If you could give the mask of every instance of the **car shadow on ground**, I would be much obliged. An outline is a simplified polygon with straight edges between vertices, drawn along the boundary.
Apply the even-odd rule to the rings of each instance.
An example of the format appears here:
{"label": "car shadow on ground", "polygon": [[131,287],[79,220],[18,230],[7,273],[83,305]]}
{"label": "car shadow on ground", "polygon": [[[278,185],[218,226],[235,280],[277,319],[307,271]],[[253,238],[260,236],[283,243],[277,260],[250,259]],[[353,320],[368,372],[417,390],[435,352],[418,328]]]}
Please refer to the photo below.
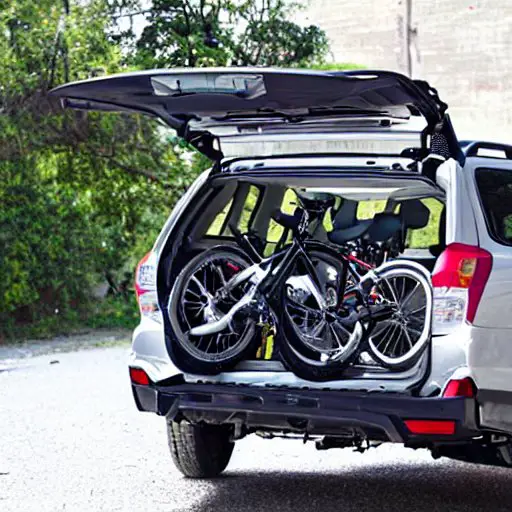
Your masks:
{"label": "car shadow on ground", "polygon": [[437,510],[464,511],[488,511],[510,510],[512,501],[511,470],[458,463],[433,465],[429,464],[402,465],[398,464],[371,466],[333,473],[283,472],[259,472],[227,473],[225,477],[212,480],[212,491],[206,499],[193,509],[202,512],[212,511],[277,512],[344,512],[348,511],[367,512],[391,510],[409,510],[417,512],[432,512]]}

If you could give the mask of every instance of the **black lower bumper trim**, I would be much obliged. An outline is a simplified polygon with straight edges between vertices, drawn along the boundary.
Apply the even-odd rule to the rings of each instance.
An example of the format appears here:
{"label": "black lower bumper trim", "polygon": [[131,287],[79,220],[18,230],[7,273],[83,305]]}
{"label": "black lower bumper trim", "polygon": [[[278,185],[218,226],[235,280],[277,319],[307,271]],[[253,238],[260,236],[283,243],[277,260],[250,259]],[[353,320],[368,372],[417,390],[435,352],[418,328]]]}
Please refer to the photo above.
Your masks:
{"label": "black lower bumper trim", "polygon": [[[250,429],[297,431],[323,435],[345,435],[347,431],[359,431],[366,436],[399,443],[420,441],[453,440],[467,439],[478,435],[475,400],[466,398],[426,398],[387,393],[370,393],[329,390],[294,390],[287,388],[274,388],[212,384],[189,384],[184,383],[167,386],[132,386],[136,403],[140,410],[149,411],[172,418],[180,414],[192,421],[203,421],[213,423],[240,423]],[[456,422],[455,434],[448,436],[412,436],[404,425],[404,419],[451,420]]]}

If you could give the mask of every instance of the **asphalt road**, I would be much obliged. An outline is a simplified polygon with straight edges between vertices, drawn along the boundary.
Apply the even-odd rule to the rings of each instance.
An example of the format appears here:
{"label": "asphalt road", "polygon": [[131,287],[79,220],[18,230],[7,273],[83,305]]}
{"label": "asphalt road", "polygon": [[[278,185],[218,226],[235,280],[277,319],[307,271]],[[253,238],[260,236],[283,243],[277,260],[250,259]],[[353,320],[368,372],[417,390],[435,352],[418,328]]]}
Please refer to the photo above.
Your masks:
{"label": "asphalt road", "polygon": [[512,506],[512,474],[509,470],[467,465],[446,460],[434,461],[427,452],[409,450],[395,446],[383,446],[363,455],[346,450],[315,451],[314,446],[295,441],[275,440],[267,441],[251,436],[239,442],[225,477],[207,482],[184,479],[173,466],[167,451],[165,425],[163,418],[137,412],[131,398],[126,366],[127,346],[34,357],[18,361],[0,362],[0,511],[46,512],[69,511],[142,511],[323,512],[406,510],[431,512],[435,511],[510,510]]}

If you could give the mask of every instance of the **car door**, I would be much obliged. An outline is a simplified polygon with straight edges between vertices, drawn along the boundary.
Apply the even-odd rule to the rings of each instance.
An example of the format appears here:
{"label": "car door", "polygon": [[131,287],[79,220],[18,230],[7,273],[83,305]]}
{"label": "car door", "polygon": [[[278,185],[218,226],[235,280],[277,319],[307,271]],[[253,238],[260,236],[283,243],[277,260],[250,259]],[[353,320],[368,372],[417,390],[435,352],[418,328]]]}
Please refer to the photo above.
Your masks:
{"label": "car door", "polygon": [[481,404],[481,421],[484,426],[512,432],[512,152],[512,147],[502,153],[505,158],[493,158],[477,156],[468,158],[464,169],[468,191],[472,202],[478,230],[479,246],[492,255],[492,268],[482,294],[471,332],[471,340],[468,350],[468,361],[471,373],[479,390],[479,400]]}

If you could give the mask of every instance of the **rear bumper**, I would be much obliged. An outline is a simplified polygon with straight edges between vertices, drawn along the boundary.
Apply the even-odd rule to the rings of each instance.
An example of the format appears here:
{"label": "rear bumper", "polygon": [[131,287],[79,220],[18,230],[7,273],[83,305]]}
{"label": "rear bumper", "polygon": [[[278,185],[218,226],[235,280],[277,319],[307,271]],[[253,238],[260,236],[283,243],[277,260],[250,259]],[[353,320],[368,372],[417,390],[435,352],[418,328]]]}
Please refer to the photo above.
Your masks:
{"label": "rear bumper", "polygon": [[[477,409],[474,399],[460,398],[426,398],[386,393],[366,393],[330,390],[303,390],[259,388],[241,385],[235,386],[216,384],[188,384],[177,378],[171,384],[146,386],[132,385],[135,400],[139,410],[152,412],[171,418],[184,417],[192,421],[202,421],[219,424],[229,423],[242,425],[246,428],[271,431],[284,431],[333,436],[359,435],[372,439],[418,445],[441,442],[465,440],[479,435],[477,424]],[[455,432],[448,435],[412,435],[403,420],[455,421]]]}

